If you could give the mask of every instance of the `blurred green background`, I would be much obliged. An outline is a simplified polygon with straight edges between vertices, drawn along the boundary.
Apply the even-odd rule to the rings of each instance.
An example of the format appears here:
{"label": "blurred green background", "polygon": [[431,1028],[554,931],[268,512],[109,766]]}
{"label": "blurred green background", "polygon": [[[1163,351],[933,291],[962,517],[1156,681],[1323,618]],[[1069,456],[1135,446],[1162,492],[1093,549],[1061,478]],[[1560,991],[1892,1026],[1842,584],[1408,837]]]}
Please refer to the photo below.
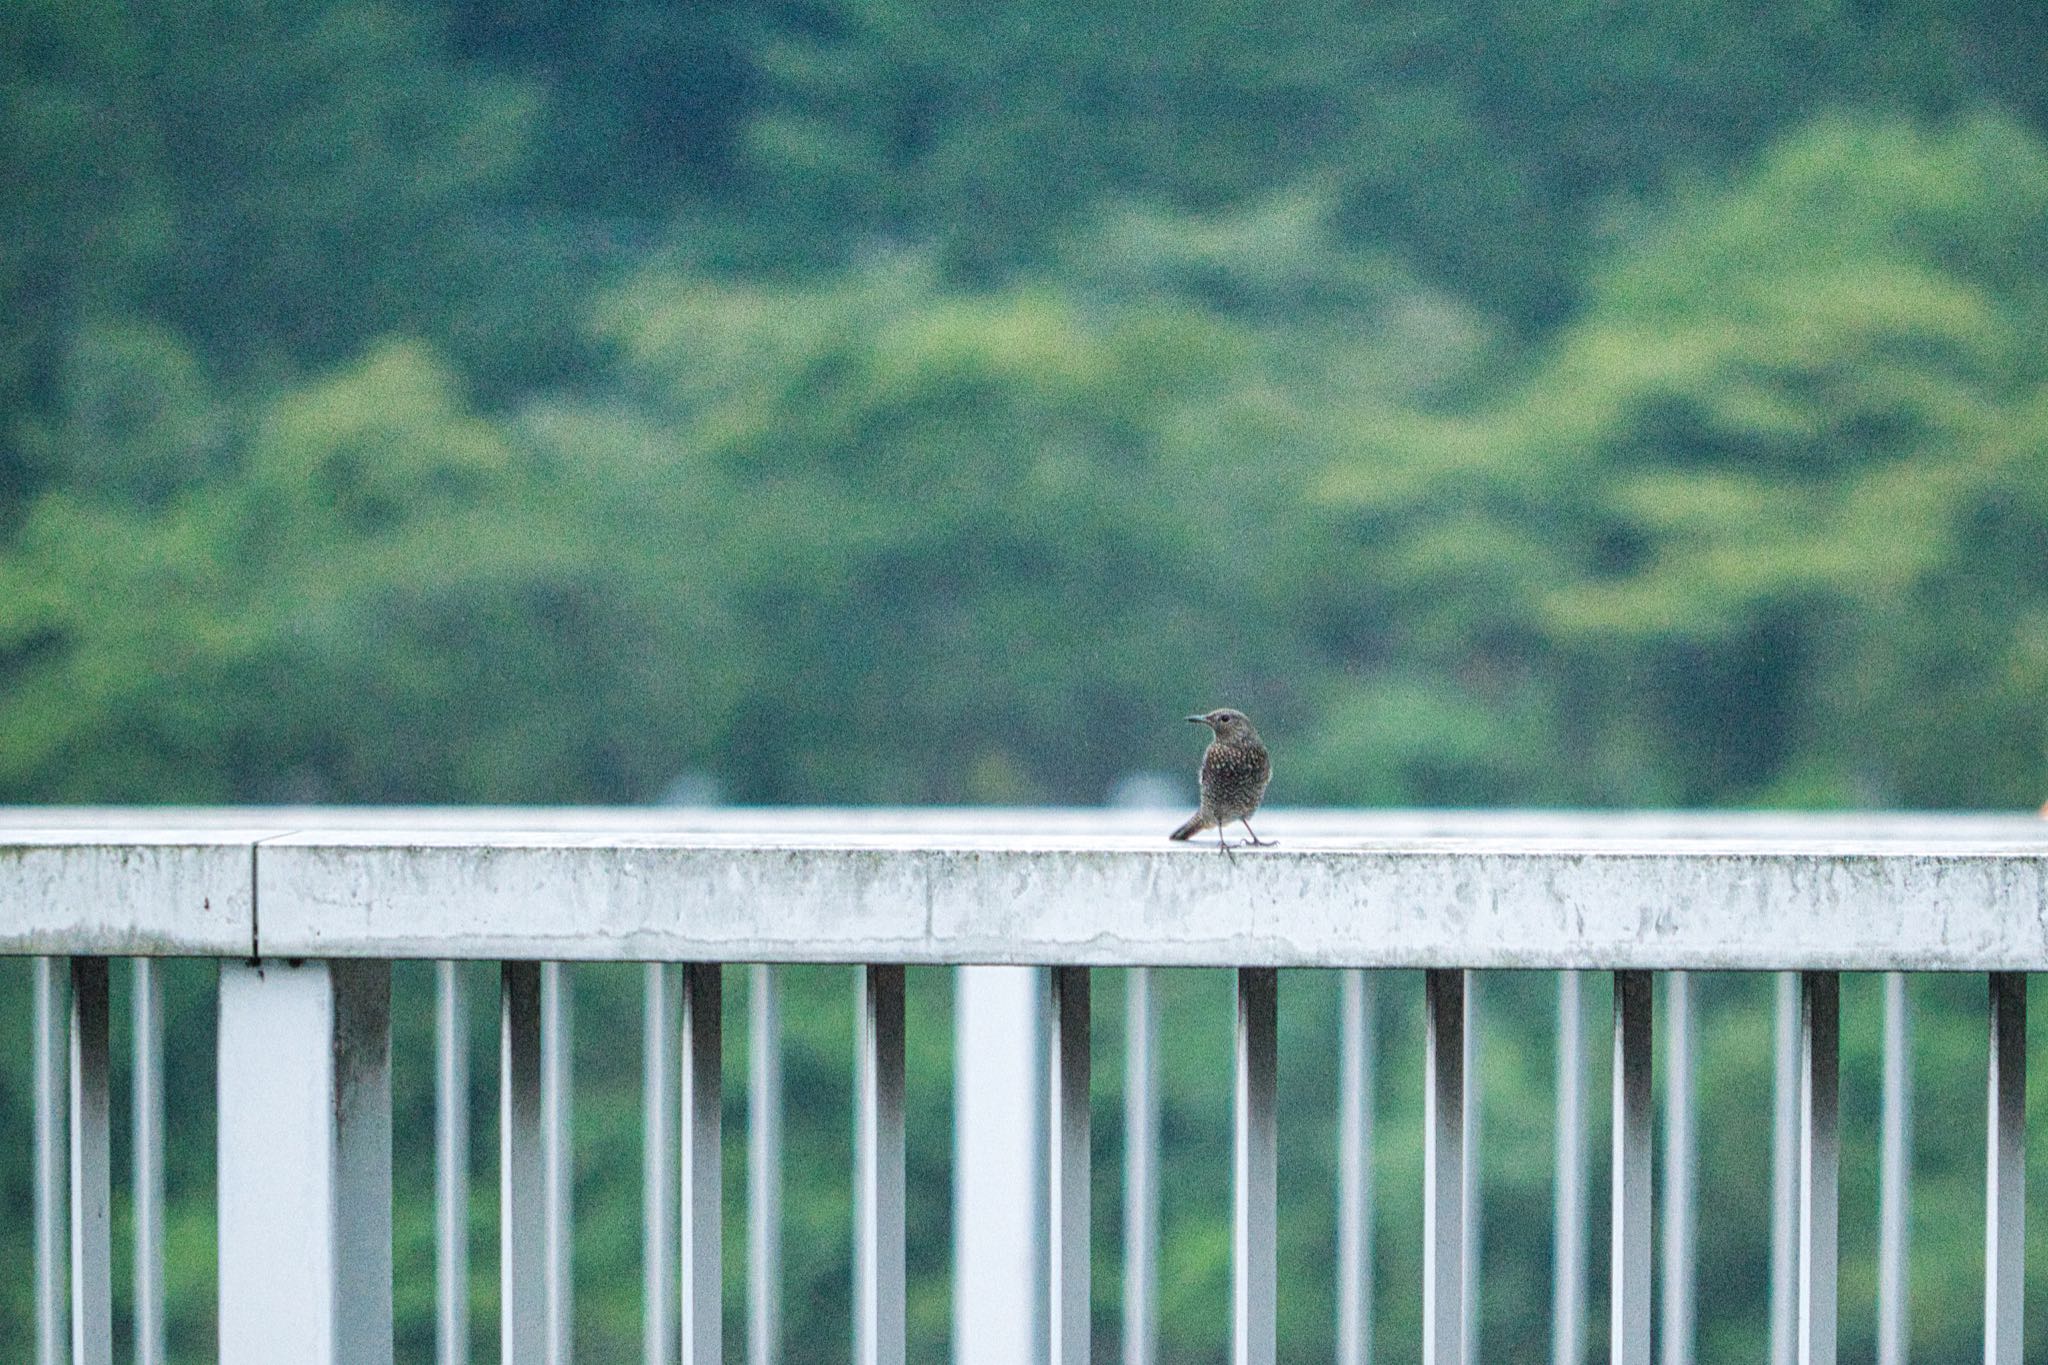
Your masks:
{"label": "blurred green background", "polygon": [[[946,6],[891,0],[582,4],[14,0],[0,26],[0,802],[1103,802],[1134,772],[1192,773],[1186,712],[1225,701],[1251,712],[1278,753],[1275,803],[2034,807],[2048,786],[2048,8],[2004,3],[1235,3]],[[1765,990],[1709,982],[1703,1052],[1708,1124],[1702,1358],[1754,1360],[1761,1347]],[[1503,978],[1490,1060],[1488,1349],[1525,1359],[1547,1313],[1548,979]],[[1223,1358],[1225,1235],[1225,988],[1199,973],[1168,993],[1215,1035],[1169,1069],[1167,1340],[1174,1360]],[[636,1057],[586,1035],[582,1342],[591,1360],[631,1353]],[[1964,1094],[1920,1120],[1928,1180],[1914,1341],[1933,1360],[1974,1352],[1971,1198],[1979,1101]],[[825,972],[792,983],[793,1069],[817,1068],[816,1169],[792,1189],[792,1257],[842,1255],[846,984]],[[173,1135],[175,1341],[186,1361],[210,1350],[210,1119],[196,1110]],[[1289,1182],[1286,1359],[1327,1351],[1328,1132],[1311,1130]],[[1389,1341],[1412,1329],[1416,1068],[1389,1064],[1384,1251]],[[913,978],[914,1160],[945,1164],[947,983]],[[1290,1115],[1330,1111],[1332,983],[1303,975],[1286,984]],[[25,1048],[0,1050],[0,1259],[26,1265]],[[1930,1087],[1972,1080],[1981,1058],[1976,985],[1922,982]],[[843,1264],[792,1269],[822,1306],[792,1318],[792,1360],[843,1356]],[[173,971],[174,1069],[206,1093],[209,981],[201,963]],[[1845,1181],[1845,1344],[1866,1340],[1869,1267],[1854,1136]],[[403,1112],[422,1134],[424,993],[401,974]],[[919,1358],[943,1349],[945,1258],[928,1245],[916,1270]],[[632,1023],[630,980],[590,971],[587,1014]],[[26,1028],[25,966],[0,962],[0,1037]],[[1845,1104],[1875,1103],[1867,1029],[1851,1028]],[[424,1274],[402,1280],[405,1358],[424,1359]],[[21,1341],[27,1281],[0,1276],[0,1342]],[[1387,1030],[1413,1051],[1414,991],[1390,979]],[[430,1228],[415,1198],[399,1224],[416,1266]]]}

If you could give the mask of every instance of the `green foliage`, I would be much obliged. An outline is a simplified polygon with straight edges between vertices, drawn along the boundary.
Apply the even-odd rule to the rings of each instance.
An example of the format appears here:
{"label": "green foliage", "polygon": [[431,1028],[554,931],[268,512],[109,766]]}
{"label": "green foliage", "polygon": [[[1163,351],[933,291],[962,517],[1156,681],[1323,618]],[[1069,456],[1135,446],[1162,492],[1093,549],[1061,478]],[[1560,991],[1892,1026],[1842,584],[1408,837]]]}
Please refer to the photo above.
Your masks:
{"label": "green foliage", "polygon": [[[2028,802],[2041,781],[2039,618],[2048,605],[2048,472],[2038,280],[2017,265],[2048,230],[2048,169],[2040,139],[2011,121],[1986,115],[1933,132],[1891,121],[1823,120],[1777,149],[1744,180],[1682,201],[1592,276],[1588,305],[1517,388],[1475,411],[1372,435],[1381,463],[1342,462],[1324,490],[1374,542],[1361,556],[1389,555],[1432,599],[1395,612],[1445,677],[1482,677],[1495,724],[1534,704],[1533,733],[1570,741],[1570,721],[1541,719],[1548,688],[1527,678],[1528,657],[1609,719],[1592,785],[1560,793],[1568,800],[1772,800],[1781,780],[1826,803],[1878,800],[1937,805]],[[1937,772],[1958,737],[1951,717],[1973,717],[1968,769]]]}
{"label": "green foliage", "polygon": [[1301,459],[1293,435],[1266,397],[1255,344],[1226,324],[1184,309],[1141,307],[1098,318],[1043,290],[971,297],[936,291],[921,271],[887,270],[822,295],[725,286],[656,274],[617,296],[605,314],[639,410],[724,489],[718,515],[699,526],[743,629],[763,647],[723,763],[744,799],[889,801],[1099,799],[1139,753],[1162,754],[1172,739],[1150,702],[1160,679],[1187,672],[1185,703],[1233,685],[1255,687],[1279,635],[1270,618]]}

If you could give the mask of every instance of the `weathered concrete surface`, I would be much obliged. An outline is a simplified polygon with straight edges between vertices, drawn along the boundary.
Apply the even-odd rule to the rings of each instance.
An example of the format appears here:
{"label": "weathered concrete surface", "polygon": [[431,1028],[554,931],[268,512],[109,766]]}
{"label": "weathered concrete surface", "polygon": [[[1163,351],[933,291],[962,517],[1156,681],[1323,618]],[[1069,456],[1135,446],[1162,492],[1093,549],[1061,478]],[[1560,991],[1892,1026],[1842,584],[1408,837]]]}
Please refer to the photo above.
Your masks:
{"label": "weathered concrete surface", "polygon": [[2014,969],[2048,965],[2048,831],[2024,822],[1857,832],[1835,820],[1808,827],[1774,816],[1763,829],[1637,835],[1628,822],[1574,817],[1570,835],[1528,831],[1460,838],[1377,831],[1369,817],[1348,817],[1357,835],[1334,834],[1347,817],[1292,818],[1276,811],[1268,829],[1284,846],[1226,858],[1211,848],[1169,846],[1156,832],[1072,834],[1064,813],[1057,827],[797,830],[526,834],[356,832],[293,835],[264,845],[259,859],[264,950],[289,953],[821,961],[1146,963],[1156,965]]}
{"label": "weathered concrete surface", "polygon": [[1270,811],[1260,829],[1282,846],[1223,857],[1212,846],[1167,844],[1172,813],[974,810],[399,810],[0,811],[0,952],[247,952],[252,927],[263,955],[943,963],[978,962],[1187,965],[2048,970],[2048,823],[2024,817]]}
{"label": "weathered concrete surface", "polygon": [[166,826],[159,813],[154,824],[101,822],[81,828],[30,829],[8,812],[0,816],[0,954],[249,956],[254,940],[254,847],[266,831],[225,825],[202,829]]}

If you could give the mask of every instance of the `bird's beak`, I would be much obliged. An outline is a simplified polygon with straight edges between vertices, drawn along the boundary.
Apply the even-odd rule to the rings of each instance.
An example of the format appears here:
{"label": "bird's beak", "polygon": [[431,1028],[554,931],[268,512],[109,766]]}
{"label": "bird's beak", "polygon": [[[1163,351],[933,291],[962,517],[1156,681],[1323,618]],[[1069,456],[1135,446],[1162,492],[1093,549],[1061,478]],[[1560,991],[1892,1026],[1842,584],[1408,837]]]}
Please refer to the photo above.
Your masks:
{"label": "bird's beak", "polygon": [[1189,723],[1207,723],[1207,716],[1199,715],[1191,715],[1185,718]]}

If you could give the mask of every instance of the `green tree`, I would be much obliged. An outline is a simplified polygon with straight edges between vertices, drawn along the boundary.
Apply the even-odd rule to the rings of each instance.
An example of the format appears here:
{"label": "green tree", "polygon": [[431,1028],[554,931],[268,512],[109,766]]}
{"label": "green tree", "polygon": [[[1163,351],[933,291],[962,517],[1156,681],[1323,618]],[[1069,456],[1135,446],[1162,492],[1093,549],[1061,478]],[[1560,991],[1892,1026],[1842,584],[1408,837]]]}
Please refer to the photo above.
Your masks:
{"label": "green tree", "polygon": [[[1373,458],[1346,460],[1327,487],[1361,533],[1384,534],[1395,577],[1439,606],[1397,611],[1411,654],[1458,679],[1493,675],[1501,655],[1545,658],[1581,714],[1599,718],[1602,761],[1558,764],[1582,777],[1569,799],[1763,800],[2005,805],[2031,800],[2040,779],[2041,613],[2048,600],[2042,285],[2024,262],[2048,226],[2048,150],[2014,121],[1984,114],[1931,132],[1900,121],[1830,117],[1782,143],[1738,184],[1683,201],[1593,277],[1589,308],[1518,391],[1470,418],[1419,420],[1371,435]],[[1555,711],[1530,732],[1570,746],[1574,727]]]}
{"label": "green tree", "polygon": [[1092,315],[1052,292],[948,293],[913,264],[863,275],[834,290],[779,291],[656,274],[615,298],[606,315],[643,420],[724,480],[730,499],[705,531],[731,584],[733,606],[762,650],[728,757],[739,793],[754,800],[1099,800],[1134,763],[1185,753],[1169,723],[1205,698],[1239,690],[1277,692],[1290,659],[1275,567],[1298,543],[1287,528],[1307,464],[1292,410],[1265,382],[1257,339],[1217,319],[1182,308],[1140,306]]}

